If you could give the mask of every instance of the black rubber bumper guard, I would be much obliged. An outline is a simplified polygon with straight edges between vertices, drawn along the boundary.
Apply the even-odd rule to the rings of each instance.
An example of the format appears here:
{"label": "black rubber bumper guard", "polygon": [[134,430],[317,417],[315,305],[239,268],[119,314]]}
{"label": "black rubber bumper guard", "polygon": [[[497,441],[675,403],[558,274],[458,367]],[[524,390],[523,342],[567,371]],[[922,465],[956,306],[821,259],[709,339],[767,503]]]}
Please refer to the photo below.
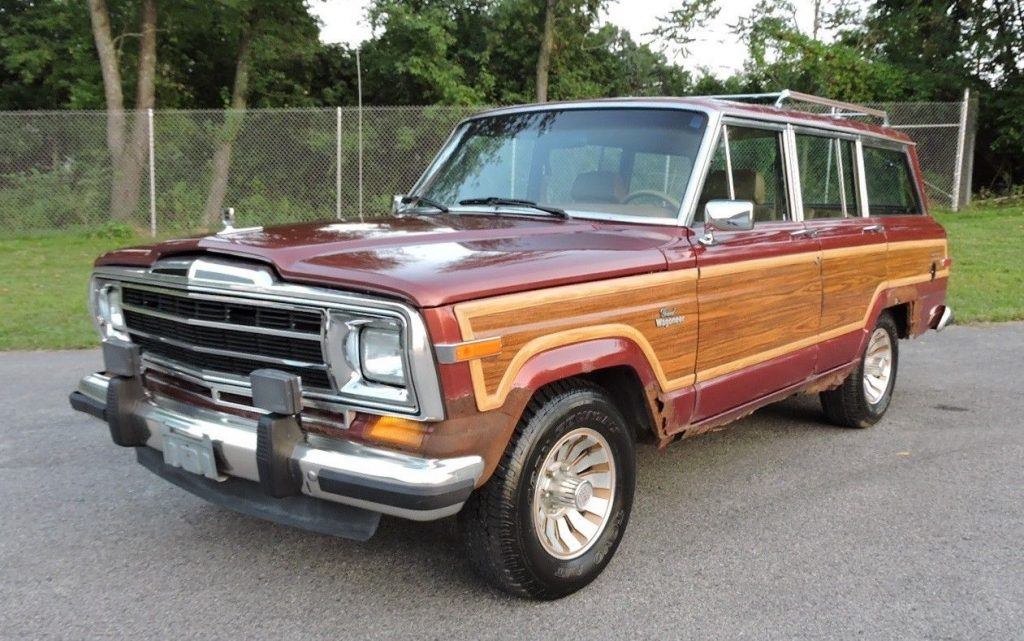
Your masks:
{"label": "black rubber bumper guard", "polygon": [[[218,482],[165,464],[162,453],[145,445],[150,436],[148,427],[134,409],[146,398],[140,375],[138,346],[113,339],[104,342],[104,362],[110,382],[105,403],[78,391],[72,392],[69,399],[71,407],[108,423],[112,439],[118,445],[135,448],[138,462],[155,474],[205,500],[251,516],[332,536],[365,541],[375,533],[381,514],[377,511],[326,501],[301,494],[302,478],[297,463],[290,458],[296,445],[304,438],[301,428],[301,398],[298,378],[276,370],[260,370],[252,373],[254,405],[270,411],[258,421],[256,454],[260,483],[233,477]],[[318,480],[321,491],[352,499],[410,510],[432,510],[464,502],[475,488],[470,479],[456,485],[436,488],[416,488],[329,470],[321,470]]]}

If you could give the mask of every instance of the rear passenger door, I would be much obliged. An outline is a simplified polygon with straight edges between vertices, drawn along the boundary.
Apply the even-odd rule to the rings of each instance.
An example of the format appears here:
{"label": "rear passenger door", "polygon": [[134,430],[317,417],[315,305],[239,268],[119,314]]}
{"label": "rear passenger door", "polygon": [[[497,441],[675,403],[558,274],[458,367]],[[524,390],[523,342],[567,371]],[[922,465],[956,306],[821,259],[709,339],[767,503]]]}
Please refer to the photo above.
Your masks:
{"label": "rear passenger door", "polygon": [[695,421],[715,416],[802,380],[813,373],[817,348],[813,341],[819,325],[821,285],[817,243],[797,219],[790,193],[784,127],[760,123],[730,122],[723,127],[717,149],[703,187],[694,224],[699,234],[703,226],[704,205],[715,198],[753,201],[756,221],[751,231],[715,232],[715,244],[698,247],[698,345],[696,371],[697,391]]}
{"label": "rear passenger door", "polygon": [[864,319],[877,287],[886,280],[886,238],[883,225],[864,216],[863,199],[860,187],[861,170],[857,138],[843,134],[798,128],[794,136],[794,146],[799,175],[803,220],[808,230],[819,240],[822,251],[822,310],[819,331],[822,341],[815,371],[822,373],[843,365],[856,358],[860,348]]}

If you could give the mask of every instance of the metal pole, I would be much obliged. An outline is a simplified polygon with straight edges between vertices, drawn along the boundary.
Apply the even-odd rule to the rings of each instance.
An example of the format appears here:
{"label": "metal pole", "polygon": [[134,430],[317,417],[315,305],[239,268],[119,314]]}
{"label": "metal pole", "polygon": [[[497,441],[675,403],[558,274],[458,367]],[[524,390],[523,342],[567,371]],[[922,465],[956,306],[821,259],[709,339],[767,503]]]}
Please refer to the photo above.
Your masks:
{"label": "metal pole", "polygon": [[959,211],[960,207],[960,197],[966,133],[967,115],[969,100],[969,89],[965,88],[963,100],[961,104],[959,126],[957,139],[956,156],[954,171],[954,178],[952,188],[952,207],[953,211]]}
{"label": "metal pole", "polygon": [[341,208],[341,182],[342,170],[341,165],[342,157],[341,138],[342,116],[341,107],[336,107],[336,217],[339,221],[342,217]]}
{"label": "metal pole", "polygon": [[361,73],[360,50],[356,49],[357,76],[358,112],[357,128],[358,146],[358,209],[360,222],[363,222],[363,143],[362,120],[362,92]]}
{"label": "metal pole", "polygon": [[151,236],[156,238],[156,207],[155,168],[154,133],[153,127],[154,119],[154,110],[151,108],[147,108],[149,171],[150,225]]}

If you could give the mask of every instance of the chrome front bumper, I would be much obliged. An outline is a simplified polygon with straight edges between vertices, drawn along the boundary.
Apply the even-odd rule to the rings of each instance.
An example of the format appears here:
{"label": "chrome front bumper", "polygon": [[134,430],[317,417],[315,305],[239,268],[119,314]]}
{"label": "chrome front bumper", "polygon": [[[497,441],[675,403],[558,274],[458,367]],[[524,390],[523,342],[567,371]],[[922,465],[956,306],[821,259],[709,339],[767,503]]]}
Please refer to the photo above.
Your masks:
{"label": "chrome front bumper", "polygon": [[[310,434],[295,446],[289,457],[292,468],[301,474],[301,493],[310,497],[418,521],[434,520],[454,514],[460,510],[483,472],[484,462],[478,455],[444,459],[429,459],[363,445],[349,441],[325,438]],[[136,405],[131,414],[145,423],[145,446],[163,452],[165,434],[169,432],[201,440],[208,437],[212,441],[217,460],[217,471],[227,477],[260,482],[257,460],[257,424],[253,420],[185,404],[161,397],[158,401],[150,398]],[[98,373],[84,377],[70,399],[74,408],[107,421],[111,377]],[[191,475],[215,490],[218,482]],[[270,503],[281,500],[267,497]]]}

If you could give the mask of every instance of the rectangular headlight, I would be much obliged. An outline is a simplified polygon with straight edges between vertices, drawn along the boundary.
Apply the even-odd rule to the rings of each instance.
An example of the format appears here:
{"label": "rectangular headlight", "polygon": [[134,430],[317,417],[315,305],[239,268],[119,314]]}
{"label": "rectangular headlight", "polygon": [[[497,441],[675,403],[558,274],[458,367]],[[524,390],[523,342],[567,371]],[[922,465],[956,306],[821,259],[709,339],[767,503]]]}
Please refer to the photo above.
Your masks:
{"label": "rectangular headlight", "polygon": [[372,381],[391,385],[406,386],[405,358],[401,330],[373,327],[364,327],[360,333],[360,368],[365,379]]}

